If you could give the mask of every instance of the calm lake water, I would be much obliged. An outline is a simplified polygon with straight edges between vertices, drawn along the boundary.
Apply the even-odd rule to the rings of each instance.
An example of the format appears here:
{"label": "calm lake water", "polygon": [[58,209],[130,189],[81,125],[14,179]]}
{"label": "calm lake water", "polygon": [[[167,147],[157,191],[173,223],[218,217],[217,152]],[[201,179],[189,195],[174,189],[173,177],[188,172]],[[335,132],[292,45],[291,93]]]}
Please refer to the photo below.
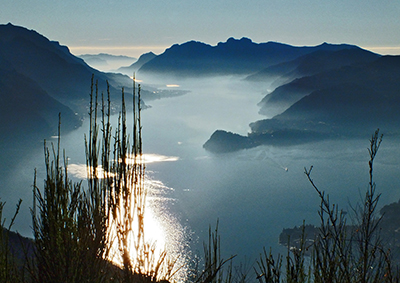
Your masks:
{"label": "calm lake water", "polygon": [[[208,239],[209,224],[214,228],[218,219],[223,258],[238,254],[235,263],[244,262],[253,263],[264,247],[272,247],[273,251],[286,252],[278,243],[278,237],[283,228],[289,228],[304,223],[317,224],[319,199],[304,174],[304,167],[314,166],[312,177],[319,188],[329,194],[332,203],[337,203],[346,210],[361,199],[368,185],[368,141],[372,133],[366,133],[365,139],[356,140],[330,141],[286,147],[265,146],[223,155],[215,155],[207,152],[201,147],[215,130],[222,129],[246,135],[249,129],[248,124],[264,117],[259,115],[257,104],[263,97],[268,87],[246,83],[237,78],[220,78],[179,81],[164,81],[160,86],[177,84],[181,90],[191,90],[187,95],[147,102],[152,107],[143,111],[143,144],[145,153],[163,157],[147,165],[147,174],[153,185],[149,199],[153,206],[153,226],[160,226],[150,233],[163,235],[176,244],[176,250],[180,244],[189,245],[192,253],[202,253],[202,243]],[[39,177],[43,172],[43,148],[39,143],[36,149],[27,154],[15,168],[4,177],[3,200],[7,200],[7,216],[12,211],[18,198],[23,198],[25,205],[14,229],[29,235],[31,225],[28,207],[33,203],[31,189],[34,167],[38,168]],[[397,141],[387,136],[383,142],[375,164],[375,178],[378,192],[382,193],[381,206],[396,201],[400,198],[399,149]],[[70,163],[77,166],[85,163],[84,155],[83,134],[87,132],[87,122],[83,127],[62,137],[62,144]],[[37,179],[41,188],[43,176]]]}

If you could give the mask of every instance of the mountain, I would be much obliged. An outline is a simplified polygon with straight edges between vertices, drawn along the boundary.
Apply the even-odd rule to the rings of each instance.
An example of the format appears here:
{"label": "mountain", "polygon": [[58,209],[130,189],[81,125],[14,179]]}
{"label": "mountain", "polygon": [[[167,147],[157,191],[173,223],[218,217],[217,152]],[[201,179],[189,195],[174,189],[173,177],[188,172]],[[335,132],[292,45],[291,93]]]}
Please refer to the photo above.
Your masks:
{"label": "mountain", "polygon": [[117,73],[118,72],[131,76],[132,76],[133,73],[135,73],[145,64],[156,57],[158,55],[156,55],[152,52],[147,52],[149,53],[142,54],[137,61],[132,64],[129,66],[125,67],[121,67],[117,69]]}
{"label": "mountain", "polygon": [[[349,56],[349,64],[343,63],[341,67],[337,68],[326,69],[314,75],[308,75],[294,80],[289,83],[280,86],[263,98],[258,105],[260,106],[260,114],[270,117],[281,113],[298,100],[314,91],[334,86],[339,83],[356,83],[360,85],[367,85],[372,88],[383,78],[392,76],[391,69],[376,69],[373,63],[381,56],[372,54],[366,51],[360,50],[356,52],[354,50],[345,52],[339,52],[339,55],[356,55],[357,52],[357,58],[363,58],[364,64],[359,60],[355,61],[353,56]],[[334,56],[332,60],[341,61],[338,56]],[[386,86],[379,86],[387,90]],[[333,55],[338,55],[337,52]],[[370,59],[375,58],[374,61]],[[303,63],[302,66],[307,65]]]}
{"label": "mountain", "polygon": [[233,152],[242,149],[250,148],[257,145],[253,145],[251,140],[247,137],[234,133],[221,130],[216,130],[212,135],[209,140],[205,143],[203,147],[210,152],[221,153]]}
{"label": "mountain", "polygon": [[264,69],[247,77],[246,80],[251,81],[262,81],[274,79],[275,81],[273,85],[279,86],[301,77],[309,76],[350,65],[355,65],[373,61],[380,57],[380,55],[371,52],[358,47],[350,46],[350,48],[337,51],[327,50],[319,50],[297,58],[291,61],[281,63]]}
{"label": "mountain", "polygon": [[[258,121],[250,124],[251,131],[247,136],[240,139],[242,141],[241,148],[246,148],[264,144],[286,145],[307,142],[324,139],[347,138],[366,136],[380,127],[385,134],[399,135],[400,112],[400,56],[382,56],[372,62],[352,66],[348,66],[296,80],[290,84],[292,89],[301,86],[303,90],[308,89],[310,93],[306,94],[282,113],[271,118]],[[224,138],[215,139],[215,132],[204,145],[207,150],[217,152],[222,152],[226,149],[231,148],[232,141],[236,141],[240,138],[229,132],[219,133],[218,137]],[[237,146],[235,150],[241,147]]]}
{"label": "mountain", "polygon": [[99,89],[106,90],[105,80],[109,80],[111,87],[111,93],[119,96],[122,86],[132,84],[130,79],[121,75],[119,79],[111,78],[106,74],[98,71],[90,67],[81,59],[76,57],[70,53],[67,47],[61,46],[58,42],[50,41],[46,38],[35,31],[20,27],[15,26],[11,24],[0,25],[0,57],[9,62],[11,68],[18,73],[27,77],[34,81],[45,91],[52,97],[61,103],[67,106],[80,115],[86,114],[86,107],[88,99],[88,94],[90,90],[90,80],[93,74],[99,82]]}
{"label": "mountain", "polygon": [[[106,91],[106,79],[110,84],[110,91],[113,111],[119,111],[122,85],[126,87],[126,93],[130,93],[132,86],[132,80],[127,76],[103,73],[90,67],[80,58],[76,57],[69,52],[68,48],[46,38],[35,31],[9,24],[0,26],[0,160],[5,161],[0,164],[0,173],[12,172],[22,157],[30,153],[32,149],[43,143],[43,140],[58,134],[59,115],[61,112],[61,131],[63,135],[81,126],[83,118],[87,117],[92,74],[98,82],[99,91]],[[131,96],[126,95],[127,105],[132,105],[128,102]],[[142,90],[143,96],[151,92]]]}
{"label": "mountain", "polygon": [[[0,147],[7,149],[12,148],[19,153],[29,139],[31,144],[57,134],[58,126],[58,116],[61,112],[62,132],[65,133],[78,127],[82,124],[82,119],[87,116],[91,86],[91,79],[94,75],[94,82],[98,81],[99,95],[107,90],[106,80],[110,85],[111,107],[113,112],[119,111],[121,103],[121,91],[123,87],[126,94],[132,93],[133,80],[128,76],[114,73],[103,73],[87,65],[84,60],[71,54],[68,48],[48,39],[37,32],[23,27],[15,26],[10,23],[5,25],[0,25],[0,131],[2,137]],[[141,89],[142,101],[148,101],[161,98],[181,95],[187,92],[176,90],[172,91],[154,89],[148,90],[146,86]],[[9,150],[2,150],[0,158],[13,159],[13,153]],[[131,105],[133,95],[125,95],[126,105]],[[111,58],[108,54],[100,57]],[[22,146],[15,146],[18,141]]]}
{"label": "mountain", "polygon": [[[12,257],[12,260],[16,263],[17,267],[21,268],[25,268],[24,264],[26,259],[32,260],[34,256],[34,241],[33,239],[21,236],[19,233],[9,230],[1,226],[0,231],[1,235],[0,238],[3,242],[2,244],[7,244],[9,249],[8,252],[8,256]],[[4,256],[6,251],[2,249],[2,256]]]}
{"label": "mountain", "polygon": [[131,64],[137,60],[136,58],[127,56],[119,55],[113,55],[109,54],[102,53],[98,54],[83,54],[76,57],[78,57],[82,59],[90,66],[98,70],[107,71],[112,71],[117,69],[122,66],[124,66],[128,64]]}
{"label": "mountain", "polygon": [[13,140],[24,139],[33,134],[36,138],[42,139],[50,134],[57,134],[58,122],[58,115],[62,112],[62,118],[63,130],[69,131],[78,127],[81,125],[81,121],[77,115],[68,107],[56,100],[40,87],[36,82],[12,69],[5,68],[6,64],[0,59],[0,117],[2,122],[0,124],[0,132],[3,142],[6,140]]}
{"label": "mountain", "polygon": [[226,42],[218,43],[215,47],[201,42],[191,41],[181,44],[176,44],[167,49],[166,51],[145,64],[139,69],[139,73],[149,73],[182,77],[210,76],[217,75],[251,74],[261,70],[267,67],[291,60],[318,50],[338,50],[351,48],[355,48],[354,46],[342,44],[338,45],[329,44],[325,43],[314,47],[297,47],[275,42],[259,43],[255,43],[247,38],[236,39],[230,37]]}

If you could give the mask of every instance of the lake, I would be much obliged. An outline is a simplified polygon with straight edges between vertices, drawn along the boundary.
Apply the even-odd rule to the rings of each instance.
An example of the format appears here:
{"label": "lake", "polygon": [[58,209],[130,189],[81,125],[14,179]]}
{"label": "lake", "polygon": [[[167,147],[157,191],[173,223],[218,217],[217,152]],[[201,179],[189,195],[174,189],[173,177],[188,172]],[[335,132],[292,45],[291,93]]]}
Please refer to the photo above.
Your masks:
{"label": "lake", "polygon": [[[314,165],[312,176],[319,188],[329,194],[331,201],[347,211],[351,210],[350,206],[361,200],[368,185],[368,154],[369,138],[374,133],[365,133],[365,139],[328,141],[286,147],[264,146],[218,156],[207,152],[201,147],[215,130],[221,129],[245,135],[249,130],[248,124],[264,117],[258,114],[257,104],[263,97],[269,85],[251,84],[235,76],[192,80],[169,81],[157,81],[157,86],[165,89],[169,85],[190,92],[182,96],[145,102],[152,107],[142,111],[144,153],[153,155],[146,168],[151,188],[149,199],[153,207],[152,220],[153,226],[160,226],[148,234],[162,234],[175,244],[177,250],[182,243],[185,252],[202,253],[202,242],[208,240],[208,231],[210,224],[213,230],[218,220],[222,254],[224,258],[237,254],[234,264],[241,262],[254,263],[264,247],[285,253],[285,248],[278,246],[278,237],[283,228],[291,228],[302,224],[304,219],[307,224],[318,224],[318,214],[319,198],[304,174],[304,169]],[[24,234],[29,236],[31,223],[29,211],[32,201],[33,168],[37,168],[39,188],[43,186],[43,147],[40,142],[35,142],[32,149],[13,168],[3,173],[2,199],[7,201],[5,215],[9,218],[19,197],[25,201],[14,228]],[[378,192],[382,194],[380,206],[400,200],[400,192],[398,185],[400,180],[399,165],[400,150],[396,139],[385,136],[376,160],[374,174]],[[82,128],[62,136],[62,144],[71,165],[78,172],[79,166],[85,163],[83,136],[88,129],[86,120]]]}

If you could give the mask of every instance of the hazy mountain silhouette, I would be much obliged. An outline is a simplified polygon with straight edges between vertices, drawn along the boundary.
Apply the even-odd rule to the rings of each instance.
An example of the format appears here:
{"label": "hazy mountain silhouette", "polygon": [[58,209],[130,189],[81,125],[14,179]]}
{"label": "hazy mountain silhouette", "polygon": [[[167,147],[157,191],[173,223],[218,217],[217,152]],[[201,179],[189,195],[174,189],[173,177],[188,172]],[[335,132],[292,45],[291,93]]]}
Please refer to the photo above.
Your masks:
{"label": "hazy mountain silhouette", "polygon": [[137,61],[132,64],[129,66],[125,67],[121,67],[117,69],[117,72],[131,76],[132,76],[132,74],[137,72],[142,66],[157,56],[152,52],[147,52],[149,53],[142,54]]}
{"label": "hazy mountain silhouette", "polygon": [[54,135],[57,134],[58,122],[58,115],[62,112],[63,130],[68,131],[76,128],[81,125],[81,121],[77,115],[68,107],[62,104],[50,96],[36,82],[12,69],[4,68],[3,62],[0,58],[1,65],[0,70],[0,114],[1,120],[0,127],[0,131],[3,141],[8,139],[15,140],[18,138],[25,138],[32,135],[43,138],[50,134]]}
{"label": "hazy mountain silhouette", "polygon": [[297,47],[275,42],[259,43],[255,43],[246,37],[239,40],[230,37],[226,42],[218,43],[215,47],[201,42],[191,41],[181,44],[175,44],[140,68],[139,73],[152,73],[187,77],[220,75],[239,74],[250,74],[261,70],[267,67],[291,60],[318,50],[337,50],[353,48],[353,46],[344,44],[338,45],[329,44],[325,43],[314,47]]}
{"label": "hazy mountain silhouette", "polygon": [[355,65],[373,61],[377,59],[381,55],[353,46],[349,48],[337,51],[327,50],[319,50],[297,58],[291,61],[281,63],[264,69],[247,77],[246,80],[251,81],[262,81],[274,79],[276,80],[273,85],[278,86],[291,81],[297,78],[314,75],[323,72],[349,65]]}
{"label": "hazy mountain silhouette", "polygon": [[[241,140],[241,148],[253,147],[262,144],[274,144],[278,145],[293,144],[331,138],[356,137],[367,137],[370,133],[380,127],[385,134],[399,134],[400,114],[400,56],[382,56],[374,61],[360,65],[348,66],[296,80],[288,85],[291,90],[295,89],[308,90],[310,94],[306,94],[282,113],[271,118],[258,121],[250,124],[251,132],[248,136],[240,138],[229,132],[222,134],[220,130],[216,139],[214,133],[204,146],[208,150],[216,152],[222,152],[230,149],[232,142],[236,144],[235,151],[239,148],[236,141]],[[283,90],[283,102],[287,99]]]}
{"label": "hazy mountain silhouette", "polygon": [[78,57],[84,60],[87,64],[96,69],[104,71],[113,71],[117,69],[122,66],[126,66],[127,64],[131,64],[137,60],[137,58],[127,56],[119,55],[114,55],[103,53],[99,53],[101,54],[83,54],[76,57]]}
{"label": "hazy mountain silhouette", "polygon": [[[371,56],[363,51],[356,52],[358,53],[363,52],[366,60],[363,64],[359,62],[355,64],[345,65],[342,67],[319,73],[315,75],[302,77],[303,78],[296,79],[287,84],[277,87],[274,91],[264,97],[259,104],[260,108],[260,113],[271,117],[281,113],[294,103],[315,90],[319,90],[333,86],[339,83],[354,83],[367,86],[374,88],[379,87],[385,91],[389,91],[388,86],[382,85],[380,81],[392,76],[391,71],[392,67],[386,66],[383,68],[379,68],[375,65],[380,63],[379,62],[390,61],[395,61],[395,58],[382,58],[382,60],[377,60],[371,61]],[[377,58],[381,58],[377,54]],[[388,62],[384,64],[391,64]],[[353,50],[350,54],[354,53]]]}
{"label": "hazy mountain silhouette", "polygon": [[34,253],[34,240],[30,238],[23,236],[16,232],[14,232],[3,227],[0,231],[3,235],[2,240],[7,239],[8,243],[9,252],[9,256],[12,256],[15,262],[19,268],[25,268],[24,264],[27,256],[29,259],[33,259]]}

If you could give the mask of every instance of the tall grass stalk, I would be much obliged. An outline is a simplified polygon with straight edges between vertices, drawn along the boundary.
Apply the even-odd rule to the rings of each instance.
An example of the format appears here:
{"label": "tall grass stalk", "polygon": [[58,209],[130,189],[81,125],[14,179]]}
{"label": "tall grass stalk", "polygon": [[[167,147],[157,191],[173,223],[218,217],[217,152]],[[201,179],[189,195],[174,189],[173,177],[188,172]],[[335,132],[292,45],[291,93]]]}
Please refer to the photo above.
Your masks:
{"label": "tall grass stalk", "polygon": [[24,278],[24,265],[18,264],[20,260],[16,258],[15,251],[13,246],[10,241],[10,231],[15,221],[15,219],[18,214],[21,204],[22,200],[20,199],[16,206],[16,211],[9,224],[8,227],[5,227],[5,223],[6,219],[3,219],[3,210],[5,203],[0,201],[0,282],[23,282]]}
{"label": "tall grass stalk", "polygon": [[45,144],[46,177],[43,192],[37,187],[35,177],[34,188],[34,202],[32,210],[34,235],[36,247],[35,254],[35,267],[31,271],[33,282],[155,282],[161,280],[172,280],[175,272],[174,261],[168,258],[166,252],[156,253],[155,244],[145,241],[144,217],[145,213],[147,191],[144,183],[145,165],[143,160],[140,87],[134,82],[133,105],[133,131],[131,144],[127,128],[124,90],[122,90],[122,104],[117,126],[114,133],[110,122],[111,108],[109,86],[107,90],[107,97],[102,93],[100,107],[97,81],[92,78],[89,108],[89,132],[85,139],[88,189],[84,190],[81,182],[73,183],[68,175],[68,164],[64,151],[63,156],[64,163],[61,165],[60,146],[60,137],[57,146],[52,145],[50,150]]}
{"label": "tall grass stalk", "polygon": [[[378,227],[381,217],[377,216],[376,209],[381,195],[376,193],[376,186],[373,180],[373,164],[382,140],[382,135],[379,135],[379,128],[372,136],[370,140],[369,153],[369,179],[368,188],[364,198],[360,204],[354,209],[355,215],[355,221],[352,226],[347,224],[345,214],[342,210],[339,210],[337,205],[331,205],[329,201],[329,196],[325,196],[324,192],[320,191],[311,178],[311,173],[312,167],[308,170],[305,169],[305,173],[308,179],[318,194],[321,201],[319,214],[321,222],[320,231],[319,235],[315,241],[313,258],[314,282],[385,282],[388,278],[387,269],[390,264],[387,260],[385,248],[381,241]],[[393,278],[398,275],[389,275]]]}
{"label": "tall grass stalk", "polygon": [[101,117],[100,128],[102,135],[99,140],[98,108],[97,103],[98,92],[96,83],[96,94],[91,93],[90,112],[90,126],[89,137],[85,138],[88,174],[89,190],[92,200],[102,205],[96,206],[100,215],[106,216],[103,220],[106,227],[109,250],[106,258],[122,266],[123,280],[127,282],[134,280],[156,281],[162,279],[170,279],[174,271],[172,267],[173,261],[168,260],[166,252],[156,253],[155,244],[147,242],[145,238],[145,224],[144,220],[146,205],[147,190],[145,186],[145,166],[143,158],[142,139],[140,84],[136,93],[136,86],[134,82],[133,109],[133,123],[132,144],[128,133],[126,117],[125,93],[122,89],[122,107],[117,127],[113,135],[110,120],[110,106],[109,91],[107,91],[107,104],[102,94]]}
{"label": "tall grass stalk", "polygon": [[[279,254],[276,261],[271,253],[267,254],[265,250],[259,261],[256,269],[257,279],[261,282],[272,282],[277,283],[282,281],[291,282],[355,282],[375,282],[399,282],[399,275],[393,266],[389,249],[385,248],[380,237],[379,226],[381,218],[376,211],[380,196],[376,191],[376,187],[373,177],[373,164],[383,138],[378,129],[370,138],[369,155],[369,181],[366,193],[360,204],[353,209],[355,220],[351,225],[347,223],[346,213],[335,204],[331,204],[329,196],[324,191],[320,190],[311,177],[312,167],[305,169],[305,174],[320,198],[319,214],[320,224],[319,231],[311,246],[305,246],[305,229],[303,232],[299,247],[291,247],[288,243],[288,253],[286,257],[286,273],[283,280],[281,276],[282,258]],[[303,257],[311,249],[311,260],[308,265]]]}
{"label": "tall grass stalk", "polygon": [[[232,259],[236,256],[232,256],[225,260],[221,256],[221,250],[220,237],[218,233],[218,225],[219,221],[218,220],[214,232],[212,232],[210,225],[209,232],[208,243],[203,242],[204,254],[204,267],[202,272],[195,272],[193,282],[200,283],[229,283],[233,282],[233,272]],[[223,269],[227,262],[231,263],[228,266],[227,270]]]}
{"label": "tall grass stalk", "polygon": [[57,146],[52,145],[50,149],[45,145],[45,155],[46,175],[43,192],[38,188],[35,177],[34,188],[34,201],[32,211],[34,236],[35,240],[35,264],[31,271],[32,281],[37,282],[104,282],[105,270],[106,263],[102,256],[105,246],[99,246],[96,240],[99,235],[94,228],[98,223],[93,222],[90,199],[86,198],[81,182],[75,183],[69,179],[67,159],[64,151],[63,158],[63,164],[61,164],[60,147],[60,133],[61,123],[59,123],[59,136]]}

